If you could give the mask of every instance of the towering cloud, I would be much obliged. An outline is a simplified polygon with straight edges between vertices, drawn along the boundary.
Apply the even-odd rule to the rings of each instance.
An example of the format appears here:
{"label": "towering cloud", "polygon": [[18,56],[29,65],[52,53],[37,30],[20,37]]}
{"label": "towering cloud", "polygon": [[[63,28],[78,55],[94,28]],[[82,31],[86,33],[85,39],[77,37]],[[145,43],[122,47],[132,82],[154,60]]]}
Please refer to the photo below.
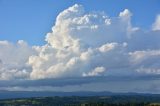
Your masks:
{"label": "towering cloud", "polygon": [[129,75],[136,74],[134,75],[149,74],[160,74],[160,65],[157,63],[160,63],[160,55],[159,51],[160,47],[159,38],[160,40],[159,23],[159,15],[156,20],[156,21],[153,25],[153,29],[148,31],[144,31],[140,28],[133,26],[131,22],[131,18],[133,14],[127,9],[121,12],[118,16],[113,18],[108,16],[103,12],[86,13],[82,5],[76,4],[63,11],[57,16],[55,24],[52,28],[52,32],[48,33],[46,36],[46,44],[42,46],[38,46],[30,47],[24,41],[20,41],[16,44],[12,44],[6,41],[0,41],[0,48],[1,49],[0,56],[0,79],[10,79],[15,78],[36,79],[53,78],[72,77],[101,76],[118,75]]}
{"label": "towering cloud", "polygon": [[[31,56],[29,59],[29,64],[32,66],[33,70],[31,73],[31,78],[35,79],[40,78],[44,78],[49,77],[53,78],[60,77],[82,76],[86,73],[92,73],[92,76],[96,76],[100,72],[105,74],[106,69],[110,70],[124,67],[128,60],[123,52],[126,46],[125,39],[127,38],[126,34],[130,31],[128,28],[132,28],[130,22],[130,18],[131,14],[128,9],[120,13],[119,17],[112,23],[112,19],[111,19],[103,13],[92,13],[86,14],[82,6],[75,4],[75,5],[65,10],[58,15],[56,21],[55,25],[52,29],[52,32],[47,34],[46,41],[49,43],[44,46],[40,48],[40,52],[38,56]],[[92,71],[94,70],[98,70],[97,67],[104,67],[102,71]],[[119,58],[123,58],[126,63],[118,64],[123,60]],[[113,27],[119,30],[117,31],[113,31]],[[112,55],[112,59],[110,58]]]}

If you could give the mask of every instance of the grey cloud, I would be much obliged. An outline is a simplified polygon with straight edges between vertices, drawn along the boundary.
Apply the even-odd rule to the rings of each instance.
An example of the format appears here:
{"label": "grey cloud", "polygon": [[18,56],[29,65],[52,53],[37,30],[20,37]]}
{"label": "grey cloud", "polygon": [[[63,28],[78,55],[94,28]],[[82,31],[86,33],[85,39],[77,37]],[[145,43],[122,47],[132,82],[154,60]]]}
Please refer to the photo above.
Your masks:
{"label": "grey cloud", "polygon": [[82,85],[92,83],[107,83],[105,84],[112,82],[130,82],[143,81],[147,82],[148,81],[159,80],[160,78],[160,76],[158,75],[142,75],[136,76],[138,75],[134,75],[132,76],[107,76],[91,77],[87,77],[65,78],[48,79],[34,80],[1,80],[0,83],[0,87],[17,87],[15,86],[24,87],[33,87],[46,86],[61,87],[75,85]]}

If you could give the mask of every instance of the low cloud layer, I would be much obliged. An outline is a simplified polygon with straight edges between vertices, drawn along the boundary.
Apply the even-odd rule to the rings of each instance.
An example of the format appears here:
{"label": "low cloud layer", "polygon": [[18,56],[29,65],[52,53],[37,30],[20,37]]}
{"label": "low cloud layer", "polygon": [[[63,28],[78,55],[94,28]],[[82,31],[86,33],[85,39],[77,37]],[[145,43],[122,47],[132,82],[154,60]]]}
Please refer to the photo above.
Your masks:
{"label": "low cloud layer", "polygon": [[65,92],[84,91],[93,91],[98,92],[102,91],[121,92],[130,92],[149,93],[160,93],[160,88],[159,90],[160,85],[159,84],[159,80],[160,76],[158,75],[147,75],[143,76],[120,76],[110,76],[104,77],[106,76],[92,77],[66,78],[54,79],[50,79],[32,80],[10,80],[0,81],[0,92],[1,90],[14,91],[48,91]]}
{"label": "low cloud layer", "polygon": [[35,46],[31,47],[25,42],[21,40],[16,43],[18,44],[13,44],[7,41],[0,41],[0,80],[21,79],[28,79],[36,80],[34,79],[56,78],[81,77],[108,76],[113,75],[117,76],[146,75],[159,75],[160,73],[160,32],[160,17],[158,14],[155,21],[152,26],[151,24],[151,29],[147,30],[147,31],[142,28],[136,27],[132,25],[131,20],[134,15],[127,9],[121,12],[120,12],[118,16],[113,18],[108,16],[103,12],[94,12],[86,13],[82,5],[76,4],[68,8],[63,11],[57,16],[55,24],[52,28],[52,32],[48,33],[46,36],[46,44],[42,46]]}

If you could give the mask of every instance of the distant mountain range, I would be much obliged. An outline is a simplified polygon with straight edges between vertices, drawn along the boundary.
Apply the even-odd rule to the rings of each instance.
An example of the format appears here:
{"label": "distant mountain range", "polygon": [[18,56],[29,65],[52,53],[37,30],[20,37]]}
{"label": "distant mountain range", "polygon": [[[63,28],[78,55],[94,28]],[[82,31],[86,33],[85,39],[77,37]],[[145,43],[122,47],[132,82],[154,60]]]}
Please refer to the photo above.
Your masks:
{"label": "distant mountain range", "polygon": [[76,92],[59,92],[43,91],[0,91],[0,99],[4,99],[17,98],[23,98],[38,97],[46,97],[61,96],[111,96],[124,95],[135,96],[133,95],[139,96],[137,95],[142,96],[147,96],[160,97],[160,94],[154,94],[138,93],[121,93],[105,92],[98,92],[84,91],[80,92],[82,91]]}

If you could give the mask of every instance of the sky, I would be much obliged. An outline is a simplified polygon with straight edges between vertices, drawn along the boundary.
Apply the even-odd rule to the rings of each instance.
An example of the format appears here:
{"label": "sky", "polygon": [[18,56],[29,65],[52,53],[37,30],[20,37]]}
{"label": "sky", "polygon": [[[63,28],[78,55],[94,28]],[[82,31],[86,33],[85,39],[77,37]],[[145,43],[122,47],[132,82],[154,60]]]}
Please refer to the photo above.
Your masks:
{"label": "sky", "polygon": [[19,91],[70,91],[100,91],[123,92],[159,93],[160,93],[160,41],[160,13],[159,0],[147,1],[143,0],[139,1],[127,1],[105,0],[100,1],[96,0],[72,0],[68,1],[62,0],[57,1],[53,0],[9,0],[0,0],[0,90]]}
{"label": "sky", "polygon": [[16,42],[21,39],[26,41],[31,45],[41,45],[45,43],[44,41],[44,37],[47,33],[51,31],[51,27],[54,25],[55,21],[56,18],[59,13],[70,6],[74,5],[75,3],[80,4],[84,6],[86,11],[88,12],[95,11],[103,11],[108,15],[114,17],[118,15],[120,11],[122,11],[127,8],[128,9],[132,12],[134,13],[132,20],[134,25],[142,27],[145,29],[149,29],[151,24],[153,23],[155,18],[157,14],[160,10],[159,6],[160,2],[159,0],[149,1],[142,0],[138,1],[127,1],[119,0],[121,1],[113,0],[106,0],[108,1],[102,0],[104,1],[99,2],[99,0],[67,0],[69,1],[63,0],[33,0],[0,0],[0,36],[1,34],[0,39],[3,40],[8,40],[12,42]]}

